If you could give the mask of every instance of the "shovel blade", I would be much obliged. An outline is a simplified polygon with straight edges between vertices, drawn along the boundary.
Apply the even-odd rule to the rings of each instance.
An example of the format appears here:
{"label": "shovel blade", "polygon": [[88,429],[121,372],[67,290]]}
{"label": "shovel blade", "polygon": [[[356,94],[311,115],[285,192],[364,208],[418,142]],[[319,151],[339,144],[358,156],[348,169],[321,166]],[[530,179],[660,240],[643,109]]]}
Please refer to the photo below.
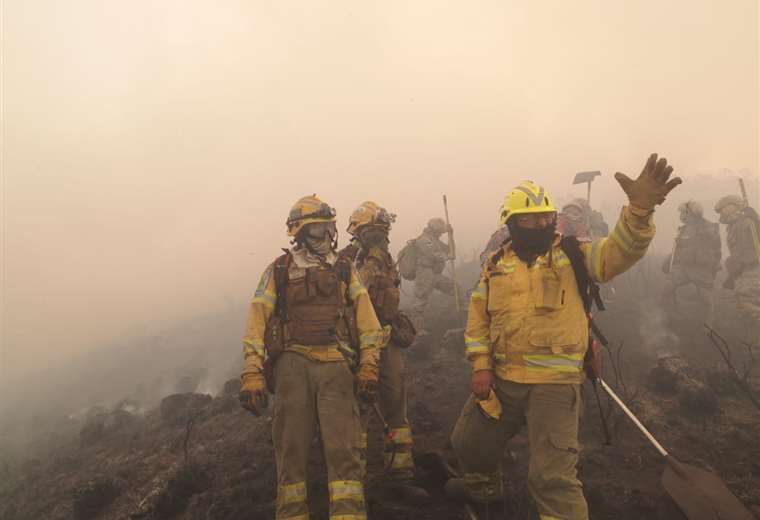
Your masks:
{"label": "shovel blade", "polygon": [[754,516],[731,492],[720,478],[709,472],[688,464],[677,461],[671,455],[666,458],[668,464],[662,476],[663,487],[689,520],[754,520]]}
{"label": "shovel blade", "polygon": [[601,171],[587,171],[585,172],[580,172],[575,175],[573,182],[573,184],[579,184],[587,182],[592,182],[595,177],[601,175]]}

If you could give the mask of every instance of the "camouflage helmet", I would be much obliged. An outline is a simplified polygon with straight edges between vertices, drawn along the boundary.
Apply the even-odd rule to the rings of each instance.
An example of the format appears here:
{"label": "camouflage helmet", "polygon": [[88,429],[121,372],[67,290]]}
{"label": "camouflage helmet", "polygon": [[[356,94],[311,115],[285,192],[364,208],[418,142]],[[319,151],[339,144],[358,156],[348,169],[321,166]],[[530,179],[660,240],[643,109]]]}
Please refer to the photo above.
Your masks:
{"label": "camouflage helmet", "polygon": [[395,214],[388,213],[386,209],[381,207],[376,203],[372,201],[366,201],[359,206],[350,216],[347,232],[354,236],[361,227],[369,225],[374,225],[389,229],[396,218]]}
{"label": "camouflage helmet", "polygon": [[292,237],[296,237],[305,225],[317,222],[336,222],[336,213],[334,209],[314,195],[303,197],[297,201],[291,209],[288,217],[286,221],[287,230],[287,234]]}
{"label": "camouflage helmet", "polygon": [[532,181],[526,180],[521,183],[510,191],[506,196],[504,200],[500,223],[505,224],[514,215],[536,213],[556,212],[557,211],[549,195],[543,187],[538,185]]}
{"label": "camouflage helmet", "polygon": [[431,218],[427,224],[427,228],[434,232],[443,234],[447,228],[445,221],[441,218]]}
{"label": "camouflage helmet", "polygon": [[727,206],[734,205],[742,209],[745,205],[744,200],[740,197],[736,195],[726,195],[717,201],[714,207],[714,209],[717,213],[721,213]]}
{"label": "camouflage helmet", "polygon": [[694,200],[690,200],[684,203],[683,203],[678,206],[678,210],[680,213],[687,212],[698,217],[703,217],[703,208],[702,204]]}
{"label": "camouflage helmet", "polygon": [[562,210],[565,211],[570,208],[576,208],[582,212],[585,212],[588,206],[587,200],[580,198],[575,198],[562,206]]}

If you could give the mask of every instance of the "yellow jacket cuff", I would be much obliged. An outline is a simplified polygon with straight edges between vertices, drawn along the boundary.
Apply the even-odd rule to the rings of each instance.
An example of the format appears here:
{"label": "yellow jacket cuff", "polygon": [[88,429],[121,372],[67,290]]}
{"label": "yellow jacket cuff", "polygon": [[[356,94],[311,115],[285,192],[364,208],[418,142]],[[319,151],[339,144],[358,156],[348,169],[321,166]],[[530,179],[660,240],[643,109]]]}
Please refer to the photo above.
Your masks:
{"label": "yellow jacket cuff", "polygon": [[473,372],[480,370],[493,370],[493,361],[490,355],[482,354],[484,355],[478,355],[471,358],[471,363]]}

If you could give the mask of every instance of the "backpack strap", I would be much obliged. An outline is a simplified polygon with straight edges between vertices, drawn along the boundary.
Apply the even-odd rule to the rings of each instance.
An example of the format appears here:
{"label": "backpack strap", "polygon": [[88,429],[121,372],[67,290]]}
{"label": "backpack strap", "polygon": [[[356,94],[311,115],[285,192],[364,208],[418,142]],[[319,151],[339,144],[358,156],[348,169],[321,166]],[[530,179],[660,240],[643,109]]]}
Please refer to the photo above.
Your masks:
{"label": "backpack strap", "polygon": [[561,248],[568,258],[574,272],[580,296],[581,296],[586,313],[589,314],[594,303],[600,311],[606,310],[604,304],[600,297],[598,284],[591,278],[585,266],[584,257],[583,253],[580,247],[580,243],[575,236],[563,236],[560,243]]}
{"label": "backpack strap", "polygon": [[277,258],[274,263],[274,278],[276,290],[276,302],[274,312],[275,315],[280,317],[283,323],[288,322],[287,313],[287,305],[285,305],[287,284],[288,280],[288,271],[292,257],[289,251],[285,250],[285,253]]}
{"label": "backpack strap", "polygon": [[[339,278],[345,283],[348,292],[351,282],[351,261],[349,257],[345,255],[339,255],[335,263],[335,267],[337,270]],[[347,293],[346,302],[350,301],[349,295]]]}
{"label": "backpack strap", "polygon": [[503,241],[499,247],[489,258],[486,263],[486,269],[491,270],[495,267],[504,255],[504,248],[511,240],[510,236]]}
{"label": "backpack strap", "polygon": [[575,236],[563,236],[560,243],[561,249],[567,256],[571,264],[576,280],[578,288],[588,319],[589,327],[600,342],[604,345],[608,345],[608,340],[597,326],[592,317],[591,312],[594,303],[600,311],[604,311],[605,307],[599,293],[599,286],[590,276],[585,266],[584,257],[583,253],[580,247],[580,243]]}

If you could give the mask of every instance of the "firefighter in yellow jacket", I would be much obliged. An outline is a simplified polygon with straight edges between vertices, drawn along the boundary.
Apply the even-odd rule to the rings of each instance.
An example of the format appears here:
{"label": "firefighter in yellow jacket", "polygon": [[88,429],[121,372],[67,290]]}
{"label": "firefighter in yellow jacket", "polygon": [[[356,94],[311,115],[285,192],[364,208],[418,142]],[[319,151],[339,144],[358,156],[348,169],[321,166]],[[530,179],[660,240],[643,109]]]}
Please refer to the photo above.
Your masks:
{"label": "firefighter in yellow jacket", "polygon": [[[345,254],[354,259],[361,279],[369,294],[380,323],[388,339],[387,343],[381,348],[378,399],[379,408],[388,426],[384,441],[384,461],[387,474],[390,478],[390,487],[399,498],[419,504],[429,498],[425,490],[413,484],[414,470],[412,455],[413,440],[411,427],[407,415],[407,393],[405,383],[402,348],[407,348],[414,338],[414,331],[410,321],[402,316],[399,310],[400,292],[400,276],[388,247],[390,227],[396,217],[373,201],[365,201],[352,213],[347,230],[353,237],[350,245],[344,249]],[[364,410],[365,431],[368,411]]]}
{"label": "firefighter in yellow jacket", "polygon": [[[378,347],[382,340],[382,332],[367,292],[350,260],[339,258],[335,250],[337,233],[334,210],[314,195],[301,198],[292,208],[286,223],[289,235],[294,238],[295,247],[277,259],[265,270],[252,301],[244,343],[245,366],[242,374],[241,405],[259,416],[267,405],[267,382],[275,395],[272,429],[278,480],[276,519],[306,520],[309,516],[306,481],[309,452],[313,437],[319,427],[327,468],[330,499],[330,518],[337,520],[362,520],[366,518],[361,461],[361,430],[356,395],[365,400],[374,400],[378,378]],[[353,355],[359,358],[355,376],[348,362]],[[357,349],[351,349],[354,336]]]}
{"label": "firefighter in yellow jacket", "polygon": [[[465,336],[467,358],[472,364],[471,389],[473,394],[465,405],[452,434],[452,443],[460,462],[462,478],[447,482],[447,492],[462,496],[485,508],[502,499],[502,480],[499,463],[507,441],[526,425],[530,446],[528,486],[542,520],[580,520],[588,518],[587,506],[576,472],[578,457],[578,424],[581,407],[581,385],[584,379],[583,362],[588,342],[588,320],[570,260],[560,246],[560,236],[555,233],[556,209],[548,193],[532,181],[525,181],[508,193],[505,199],[502,218],[510,230],[511,240],[492,255],[484,267],[479,283],[472,293]],[[636,181],[620,173],[615,176],[628,197],[629,205],[623,208],[615,229],[609,236],[580,244],[586,270],[594,282],[605,282],[628,269],[644,255],[655,232],[652,216],[654,209],[681,180],[677,178],[669,179],[673,168],[653,153]]]}

